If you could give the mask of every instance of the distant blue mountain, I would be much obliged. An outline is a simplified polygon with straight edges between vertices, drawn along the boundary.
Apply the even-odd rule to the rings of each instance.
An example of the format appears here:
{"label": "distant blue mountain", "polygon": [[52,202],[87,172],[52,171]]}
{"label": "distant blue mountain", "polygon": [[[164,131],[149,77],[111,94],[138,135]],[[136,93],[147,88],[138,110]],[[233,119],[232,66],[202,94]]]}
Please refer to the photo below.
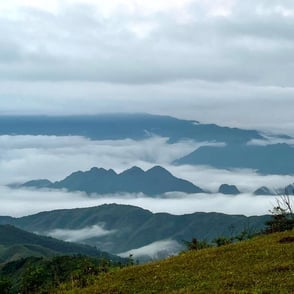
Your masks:
{"label": "distant blue mountain", "polygon": [[59,181],[53,183],[47,180],[35,180],[24,183],[22,187],[48,188],[55,189],[62,189],[64,188],[70,191],[83,191],[89,194],[94,193],[100,194],[121,193],[139,193],[141,192],[147,195],[159,195],[168,192],[176,191],[188,193],[200,193],[204,191],[190,182],[175,177],[165,169],[159,166],[155,166],[145,172],[141,169],[137,167],[133,167],[119,174],[111,169],[109,170],[95,167],[88,171],[82,172],[83,171],[74,172],[63,180]]}
{"label": "distant blue mountain", "polygon": [[175,164],[207,165],[222,169],[241,168],[245,168],[257,170],[259,173],[266,174],[294,174],[294,166],[293,162],[294,158],[294,148],[286,144],[275,144],[264,146],[240,144],[230,144],[223,147],[203,146],[186,156],[180,159],[175,161]]}
{"label": "distant blue mountain", "polygon": [[245,130],[234,128],[222,127],[212,124],[201,124],[196,121],[176,119],[172,117],[146,114],[102,114],[94,116],[25,116],[4,116],[0,117],[0,134],[27,135],[55,135],[59,136],[74,135],[84,136],[93,139],[105,140],[108,139],[122,139],[129,138],[138,140],[150,137],[152,135],[156,135],[170,138],[170,142],[175,142],[184,139],[192,139],[198,141],[210,141],[232,143],[242,143],[247,142],[253,139],[261,139],[262,137],[257,131],[251,130]]}
{"label": "distant blue mountain", "polygon": [[[175,164],[207,165],[219,168],[229,169],[234,168],[247,168],[256,170],[260,173],[267,174],[294,174],[294,165],[292,164],[294,156],[294,148],[286,144],[275,144],[262,146],[258,145],[248,145],[253,140],[267,140],[261,133],[255,130],[246,130],[235,128],[223,127],[212,124],[202,124],[196,121],[179,119],[167,116],[144,114],[102,114],[94,116],[5,116],[0,117],[0,135],[48,135],[63,136],[72,135],[83,136],[95,140],[115,140],[128,138],[138,140],[149,138],[155,135],[169,138],[168,143],[172,143],[187,139],[202,142],[220,142],[225,143],[225,147],[203,146],[186,156],[175,161]],[[289,139],[289,137],[284,135],[277,135],[276,138],[285,139]]]}
{"label": "distant blue mountain", "polygon": [[272,191],[267,187],[263,186],[264,187],[261,187],[254,191],[254,195],[275,195],[277,194]]}
{"label": "distant blue mountain", "polygon": [[219,188],[218,192],[223,194],[230,195],[236,195],[240,194],[240,192],[236,186],[234,185],[222,184]]}

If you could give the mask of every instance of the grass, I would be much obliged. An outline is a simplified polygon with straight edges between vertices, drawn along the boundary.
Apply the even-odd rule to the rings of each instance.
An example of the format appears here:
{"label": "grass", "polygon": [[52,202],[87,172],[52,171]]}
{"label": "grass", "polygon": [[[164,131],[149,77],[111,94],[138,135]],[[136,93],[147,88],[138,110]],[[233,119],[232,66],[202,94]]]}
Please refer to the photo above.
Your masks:
{"label": "grass", "polygon": [[[57,293],[83,293],[88,294],[101,293],[113,293],[201,293],[294,293],[294,231],[280,233],[256,237],[250,240],[217,248],[210,248],[197,251],[189,251],[178,256],[169,258],[165,260],[148,264],[133,266],[98,276],[93,285],[84,289],[70,288],[70,285],[64,285]],[[287,242],[279,242],[282,238]]]}

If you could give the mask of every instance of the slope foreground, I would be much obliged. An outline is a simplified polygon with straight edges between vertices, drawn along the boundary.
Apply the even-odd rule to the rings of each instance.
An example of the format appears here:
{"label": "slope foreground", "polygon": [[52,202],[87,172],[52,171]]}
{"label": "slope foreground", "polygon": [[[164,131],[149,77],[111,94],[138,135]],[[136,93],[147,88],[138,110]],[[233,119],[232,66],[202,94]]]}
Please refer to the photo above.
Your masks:
{"label": "slope foreground", "polygon": [[105,274],[100,275],[91,287],[84,289],[70,289],[69,284],[58,291],[61,293],[173,293],[293,293],[294,287],[294,231],[292,231],[257,237],[251,240],[216,248],[205,249],[197,251],[192,251],[158,262],[145,265],[134,266]]}

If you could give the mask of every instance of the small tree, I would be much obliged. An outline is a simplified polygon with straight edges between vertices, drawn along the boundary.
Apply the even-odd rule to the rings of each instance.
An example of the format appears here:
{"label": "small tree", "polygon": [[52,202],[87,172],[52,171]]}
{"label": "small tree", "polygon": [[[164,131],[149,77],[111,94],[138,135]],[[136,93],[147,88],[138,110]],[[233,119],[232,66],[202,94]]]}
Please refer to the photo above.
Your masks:
{"label": "small tree", "polygon": [[266,233],[270,233],[283,231],[290,230],[294,228],[294,219],[293,206],[291,196],[288,189],[285,189],[285,193],[276,198],[276,205],[270,211],[272,215],[272,219],[266,222]]}
{"label": "small tree", "polygon": [[198,250],[206,248],[211,247],[204,239],[204,241],[200,241],[195,238],[191,238],[193,239],[190,241],[182,240],[184,241],[182,241],[188,250]]}

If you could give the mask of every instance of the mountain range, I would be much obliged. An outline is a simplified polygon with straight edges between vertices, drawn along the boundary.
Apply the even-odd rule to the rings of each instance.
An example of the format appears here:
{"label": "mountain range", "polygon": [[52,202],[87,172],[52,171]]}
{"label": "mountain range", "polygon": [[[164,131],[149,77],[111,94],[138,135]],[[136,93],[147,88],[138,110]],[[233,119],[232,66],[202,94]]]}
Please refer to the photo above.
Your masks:
{"label": "mountain range", "polygon": [[128,138],[136,140],[145,139],[154,135],[169,138],[171,143],[185,139],[192,139],[198,141],[207,141],[233,143],[243,143],[255,139],[262,139],[263,137],[258,131],[252,130],[244,130],[236,128],[223,127],[212,124],[202,124],[197,121],[179,119],[168,116],[145,114],[104,114],[89,116],[0,116],[0,135],[48,135],[65,136],[72,135],[83,136],[95,140],[115,140]]}
{"label": "mountain range", "polygon": [[94,140],[115,140],[126,139],[141,140],[154,136],[167,137],[170,144],[185,140],[190,140],[198,142],[221,143],[221,146],[203,146],[184,156],[175,160],[173,164],[205,165],[223,169],[251,169],[263,174],[271,174],[290,175],[294,174],[294,167],[291,163],[294,156],[293,144],[287,143],[291,137],[284,134],[267,136],[259,131],[225,127],[212,124],[204,124],[197,121],[179,119],[167,116],[144,114],[101,114],[93,116],[0,116],[0,135],[27,135],[82,136]]}
{"label": "mountain range", "polygon": [[48,180],[32,180],[21,185],[21,187],[48,188],[53,189],[66,189],[69,191],[82,191],[89,194],[93,193],[100,194],[123,193],[143,193],[146,195],[158,195],[175,191],[189,193],[200,193],[204,191],[188,181],[174,177],[169,171],[159,166],[155,166],[145,172],[138,167],[133,167],[118,174],[112,169],[107,170],[102,168],[97,168],[95,167],[85,172],[79,171],[73,173],[64,179],[53,183]]}
{"label": "mountain range", "polygon": [[[65,189],[69,191],[80,191],[89,194],[93,194],[102,195],[120,193],[142,193],[148,196],[161,196],[165,193],[171,192],[196,193],[211,193],[210,191],[201,189],[201,188],[186,180],[175,177],[167,170],[160,166],[155,166],[150,169],[145,171],[135,166],[120,173],[116,173],[114,170],[94,167],[87,171],[78,171],[71,174],[61,181],[52,182],[46,179],[31,180],[22,184],[12,184],[11,187],[16,188],[57,189]],[[279,195],[284,193],[286,189],[287,194],[293,194],[293,187],[291,184],[284,188],[278,188],[274,191],[264,186],[251,192],[255,195]],[[237,195],[241,193],[239,189],[235,185],[221,184],[218,190],[218,193],[229,195]]]}
{"label": "mountain range", "polygon": [[277,174],[290,175],[294,174],[294,166],[292,160],[294,157],[294,147],[284,143],[282,144],[272,144],[264,146],[240,144],[232,144],[220,147],[208,146],[201,147],[193,152],[174,162],[176,164],[210,165],[216,168],[225,169],[243,168],[252,169],[262,174]]}
{"label": "mountain range", "polygon": [[192,214],[182,215],[173,215],[166,213],[153,213],[147,210],[137,207],[127,205],[109,204],[96,207],[49,211],[19,218],[5,217],[0,217],[0,224],[8,223],[25,230],[66,240],[78,240],[83,243],[97,247],[101,250],[116,254],[125,252],[152,244],[164,240],[172,240],[182,244],[182,240],[190,240],[195,236],[197,239],[210,241],[215,238],[221,236],[229,236],[240,233],[243,229],[258,231],[262,229],[266,220],[271,216],[254,216],[248,217],[241,215],[228,215],[220,213],[207,213],[197,212]]}

